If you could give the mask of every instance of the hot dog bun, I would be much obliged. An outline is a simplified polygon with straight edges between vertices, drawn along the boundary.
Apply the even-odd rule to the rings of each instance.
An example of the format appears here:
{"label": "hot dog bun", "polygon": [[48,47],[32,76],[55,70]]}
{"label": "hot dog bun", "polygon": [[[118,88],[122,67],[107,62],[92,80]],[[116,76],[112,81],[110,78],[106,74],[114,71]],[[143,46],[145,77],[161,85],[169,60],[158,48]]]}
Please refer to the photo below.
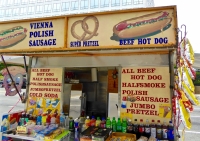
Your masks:
{"label": "hot dog bun", "polygon": [[0,32],[0,47],[3,47],[10,46],[17,43],[18,42],[22,40],[26,37],[26,29],[20,26],[14,26],[16,27],[12,27],[12,28],[1,31]]}
{"label": "hot dog bun", "polygon": [[113,27],[113,32],[120,38],[133,38],[142,36],[147,35],[154,32],[159,31],[159,30],[162,31],[162,29],[171,23],[172,19],[168,14],[167,12],[160,11],[155,13],[154,13],[138,17],[126,20],[123,21],[117,24]]}

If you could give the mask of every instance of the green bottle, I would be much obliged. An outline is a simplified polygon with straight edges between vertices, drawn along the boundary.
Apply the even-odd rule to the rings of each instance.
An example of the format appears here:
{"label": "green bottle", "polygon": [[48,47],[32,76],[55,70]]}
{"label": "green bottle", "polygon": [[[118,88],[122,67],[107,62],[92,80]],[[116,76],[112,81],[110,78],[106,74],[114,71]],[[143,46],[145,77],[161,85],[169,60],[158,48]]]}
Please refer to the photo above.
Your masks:
{"label": "green bottle", "polygon": [[108,117],[106,121],[106,128],[111,128],[111,121],[109,117]]}
{"label": "green bottle", "polygon": [[122,126],[122,133],[126,133],[127,131],[127,123],[126,119],[123,119]]}
{"label": "green bottle", "polygon": [[122,131],[122,127],[120,118],[118,118],[117,127],[117,132],[121,132]]}
{"label": "green bottle", "polygon": [[116,123],[117,125],[115,118],[116,117],[113,117],[112,124],[112,131],[115,132],[117,131],[117,126]]}

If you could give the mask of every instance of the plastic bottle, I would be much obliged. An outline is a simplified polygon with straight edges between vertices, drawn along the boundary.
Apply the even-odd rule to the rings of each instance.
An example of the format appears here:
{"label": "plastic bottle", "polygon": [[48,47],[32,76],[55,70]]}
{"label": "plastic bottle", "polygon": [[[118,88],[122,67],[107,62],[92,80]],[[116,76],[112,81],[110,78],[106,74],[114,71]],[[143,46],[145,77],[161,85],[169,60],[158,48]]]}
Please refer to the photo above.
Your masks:
{"label": "plastic bottle", "polygon": [[75,118],[74,123],[75,132],[78,132],[79,130],[79,121],[80,120],[76,119]]}
{"label": "plastic bottle", "polygon": [[37,122],[36,120],[37,125],[41,125],[42,123],[42,116],[40,115],[37,116]]}
{"label": "plastic bottle", "polygon": [[85,121],[86,130],[90,125],[90,119],[88,115]]}
{"label": "plastic bottle", "polygon": [[117,125],[117,132],[121,132],[122,130],[122,126],[120,118],[118,118]]}
{"label": "plastic bottle", "polygon": [[66,116],[65,119],[65,127],[68,131],[69,127],[69,116]]}
{"label": "plastic bottle", "polygon": [[155,138],[156,138],[156,128],[154,120],[152,120],[152,122],[150,126],[151,132],[151,136]]}
{"label": "plastic bottle", "polygon": [[110,130],[111,126],[111,121],[109,117],[107,117],[106,124],[106,128],[109,128]]}
{"label": "plastic bottle", "polygon": [[65,117],[64,113],[61,113],[60,118],[60,126],[64,128],[65,128]]}
{"label": "plastic bottle", "polygon": [[92,119],[90,121],[90,126],[95,126],[96,124],[96,120],[94,116],[92,116]]}
{"label": "plastic bottle", "polygon": [[126,119],[123,119],[122,124],[122,133],[126,133],[127,131],[127,123]]}
{"label": "plastic bottle", "polygon": [[52,115],[48,114],[46,120],[46,124],[47,126],[50,125],[51,121],[51,116]]}
{"label": "plastic bottle", "polygon": [[144,128],[143,119],[140,119],[139,131],[139,135],[142,136],[144,135]]}
{"label": "plastic bottle", "polygon": [[157,121],[156,132],[156,138],[159,140],[163,139],[162,138],[162,132],[160,120]]}
{"label": "plastic bottle", "polygon": [[146,121],[145,128],[145,135],[148,139],[151,135],[151,131],[149,123],[149,122],[148,118]]}
{"label": "plastic bottle", "polygon": [[74,121],[72,117],[70,117],[69,120],[69,131],[74,132]]}
{"label": "plastic bottle", "polygon": [[163,122],[162,131],[162,138],[163,140],[167,140],[167,136],[168,128],[166,121]]}
{"label": "plastic bottle", "polygon": [[139,139],[140,138],[139,133],[139,129],[137,121],[137,119],[134,119],[133,128],[133,134],[135,134],[137,139]]}
{"label": "plastic bottle", "polygon": [[133,131],[133,126],[131,120],[132,119],[128,119],[127,124],[127,133],[132,133]]}
{"label": "plastic bottle", "polygon": [[112,131],[115,132],[117,131],[117,124],[115,118],[116,117],[113,117],[112,122]]}
{"label": "plastic bottle", "polygon": [[96,124],[95,126],[98,127],[100,127],[101,122],[100,117],[97,117]]}
{"label": "plastic bottle", "polygon": [[167,131],[168,140],[170,141],[174,141],[174,128],[171,120],[169,123],[168,132]]}
{"label": "plastic bottle", "polygon": [[102,120],[100,126],[101,128],[105,128],[106,127],[106,123],[105,118],[102,118]]}

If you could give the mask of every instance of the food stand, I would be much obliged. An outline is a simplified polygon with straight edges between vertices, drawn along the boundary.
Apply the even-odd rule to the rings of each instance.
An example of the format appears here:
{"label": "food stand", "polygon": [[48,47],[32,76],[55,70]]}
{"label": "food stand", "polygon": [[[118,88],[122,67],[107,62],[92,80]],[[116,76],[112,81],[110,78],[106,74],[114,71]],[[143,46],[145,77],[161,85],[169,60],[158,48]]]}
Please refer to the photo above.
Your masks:
{"label": "food stand", "polygon": [[[2,22],[0,28],[3,32],[2,34],[3,38],[0,42],[1,49],[0,51],[2,55],[29,56],[28,78],[28,82],[25,99],[26,103],[25,111],[32,115],[38,116],[44,114],[54,115],[54,123],[59,123],[59,116],[63,112],[74,118],[89,116],[102,117],[109,117],[108,105],[115,104],[118,111],[116,118],[130,118],[133,122],[136,118],[139,123],[149,121],[150,125],[152,120],[162,123],[172,121],[174,115],[172,111],[172,99],[174,95],[174,54],[178,47],[177,13],[176,6],[167,6],[165,7],[145,8],[103,12],[43,18],[16,21]],[[29,140],[37,139],[28,135],[15,135],[6,133],[2,131],[3,136]],[[118,98],[117,103],[109,103],[109,93],[114,93]],[[69,102],[78,97],[79,101],[75,101],[78,106],[74,106]],[[82,91],[80,95],[74,95],[70,92],[76,90]],[[3,33],[10,35],[7,38]],[[175,132],[175,140],[177,140],[176,135],[176,129]]]}

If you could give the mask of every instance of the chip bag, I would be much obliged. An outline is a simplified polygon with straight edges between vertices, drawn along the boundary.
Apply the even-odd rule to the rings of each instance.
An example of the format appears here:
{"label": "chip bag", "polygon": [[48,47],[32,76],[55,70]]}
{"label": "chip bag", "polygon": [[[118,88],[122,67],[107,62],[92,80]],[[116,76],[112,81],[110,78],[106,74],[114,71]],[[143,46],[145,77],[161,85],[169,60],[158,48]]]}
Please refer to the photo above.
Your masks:
{"label": "chip bag", "polygon": [[191,129],[192,123],[191,125],[190,115],[185,108],[182,100],[180,99],[179,98],[180,112],[180,117],[183,124],[186,128]]}
{"label": "chip bag", "polygon": [[194,53],[193,48],[188,38],[186,38],[185,41],[186,45],[185,46],[185,58],[188,62],[191,66],[194,62]]}
{"label": "chip bag", "polygon": [[190,76],[186,67],[183,67],[183,74],[182,72],[183,78],[182,76],[183,80],[189,89],[190,89],[193,93],[195,88],[193,82]]}
{"label": "chip bag", "polygon": [[186,96],[184,92],[181,90],[177,90],[180,95],[181,99],[182,100],[185,107],[188,112],[193,112],[194,109],[192,104]]}
{"label": "chip bag", "polygon": [[183,90],[187,97],[193,105],[199,105],[199,102],[192,91],[191,91],[185,83],[186,82],[182,82]]}

